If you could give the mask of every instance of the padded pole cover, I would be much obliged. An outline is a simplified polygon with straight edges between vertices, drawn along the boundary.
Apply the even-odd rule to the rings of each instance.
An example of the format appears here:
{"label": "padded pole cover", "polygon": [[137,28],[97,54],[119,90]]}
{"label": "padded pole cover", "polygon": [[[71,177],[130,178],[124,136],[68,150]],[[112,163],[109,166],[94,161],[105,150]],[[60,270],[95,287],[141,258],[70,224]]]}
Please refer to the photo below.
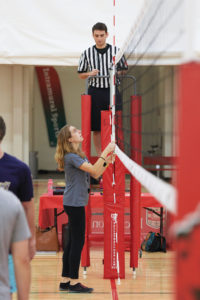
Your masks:
{"label": "padded pole cover", "polygon": [[179,155],[178,160],[177,185],[178,187],[178,197],[177,218],[179,222],[179,234],[176,238],[176,266],[176,299],[182,299],[193,300],[200,299],[200,252],[199,248],[200,244],[200,238],[199,207],[200,203],[199,188],[200,151],[199,125],[200,111],[199,91],[200,75],[200,63],[192,62],[180,66],[177,73],[178,77],[178,104],[179,120],[178,129],[179,133],[178,137],[178,151]]}
{"label": "padded pole cover", "polygon": [[[115,164],[110,164],[107,168],[103,175],[103,185],[104,207],[104,278],[125,278],[124,236],[124,213],[125,191],[125,183],[124,168],[122,172],[120,172],[120,167],[121,163],[117,157]],[[101,126],[102,148],[103,150],[111,140],[111,113],[108,111],[103,111],[101,114]],[[119,261],[119,269],[116,267]],[[114,203],[114,193],[115,195],[115,203]],[[113,172],[115,176],[113,178]],[[124,177],[122,180],[121,177]]]}
{"label": "padded pole cover", "polygon": [[91,96],[89,95],[81,95],[81,127],[82,135],[84,139],[82,143],[82,149],[86,155],[89,160],[90,160],[91,152]]}
{"label": "padded pole cover", "polygon": [[122,111],[116,111],[116,139],[118,147],[123,151],[124,151],[124,137],[123,132],[122,115]]}
{"label": "padded pole cover", "polygon": [[[130,196],[130,216],[131,236],[130,259],[130,267],[134,268],[138,268],[138,252],[140,248],[141,218],[141,209],[140,205],[141,195],[141,184],[131,175]],[[141,96],[132,96],[131,99],[131,142],[131,159],[135,161],[137,164],[141,165],[141,146],[142,148],[141,141]]]}
{"label": "padded pole cover", "polygon": [[[84,139],[82,143],[82,149],[85,153],[88,160],[90,160],[91,148],[91,96],[89,95],[81,95],[81,127],[82,135]],[[90,266],[90,259],[89,242],[90,226],[91,214],[90,197],[88,203],[89,204],[85,207],[86,219],[86,220],[85,241],[81,256],[81,265],[82,267],[86,267]]]}

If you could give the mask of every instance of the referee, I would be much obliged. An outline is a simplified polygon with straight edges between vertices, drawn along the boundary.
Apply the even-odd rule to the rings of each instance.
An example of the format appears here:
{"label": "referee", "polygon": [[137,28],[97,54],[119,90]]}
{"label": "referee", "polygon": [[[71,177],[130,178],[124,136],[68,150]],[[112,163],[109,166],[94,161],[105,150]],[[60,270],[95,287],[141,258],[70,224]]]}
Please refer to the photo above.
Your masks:
{"label": "referee", "polygon": [[[93,37],[95,41],[95,45],[89,48],[83,52],[80,58],[78,69],[79,77],[84,80],[90,76],[109,76],[109,69],[111,68],[112,64],[113,46],[105,42],[108,36],[107,27],[104,23],[96,23],[92,28]],[[95,148],[98,156],[100,156],[101,152],[101,110],[109,110],[110,98],[110,87],[109,78],[91,78],[89,81],[89,85],[88,94],[92,97],[91,120],[91,129],[93,132],[93,139]],[[123,56],[117,65],[117,73],[122,74],[128,69],[126,61]],[[121,101],[118,90],[116,90],[116,110],[119,110],[121,105]],[[117,50],[115,46],[115,54]]]}

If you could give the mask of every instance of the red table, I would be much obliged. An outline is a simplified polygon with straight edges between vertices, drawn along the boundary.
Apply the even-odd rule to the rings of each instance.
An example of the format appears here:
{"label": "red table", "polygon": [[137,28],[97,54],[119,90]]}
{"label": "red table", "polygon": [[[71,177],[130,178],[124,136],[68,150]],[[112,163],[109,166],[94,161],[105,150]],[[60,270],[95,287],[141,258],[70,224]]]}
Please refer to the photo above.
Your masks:
{"label": "red table", "polygon": [[[63,195],[57,195],[49,196],[48,194],[44,194],[40,197],[39,210],[39,225],[41,228],[45,228],[49,226],[53,226],[54,224],[54,209],[58,209],[58,213],[62,211],[63,209]],[[162,207],[162,205],[149,193],[141,193],[141,207]],[[103,208],[103,196],[102,194],[98,192],[94,192],[96,193],[91,193],[90,199],[91,203],[91,208],[97,207],[98,208]],[[130,203],[130,194],[126,192],[125,201],[125,207],[129,207]],[[45,210],[51,210],[49,215],[47,215],[47,211]],[[53,215],[53,220],[52,218]]]}
{"label": "red table", "polygon": [[[57,227],[58,236],[60,245],[62,240],[62,224],[66,224],[68,221],[67,215],[64,213],[58,216],[63,210],[63,195],[57,195],[49,196],[48,194],[44,194],[40,197],[39,210],[39,226],[43,229],[50,226],[56,225]],[[103,196],[100,192],[91,193],[90,199],[91,207],[91,224],[95,224],[95,226],[91,227],[91,239],[96,240],[102,240],[103,232]],[[149,193],[141,193],[141,207],[162,207],[160,203]],[[129,208],[130,206],[130,194],[126,192],[125,203],[125,217],[128,218],[130,214]]]}

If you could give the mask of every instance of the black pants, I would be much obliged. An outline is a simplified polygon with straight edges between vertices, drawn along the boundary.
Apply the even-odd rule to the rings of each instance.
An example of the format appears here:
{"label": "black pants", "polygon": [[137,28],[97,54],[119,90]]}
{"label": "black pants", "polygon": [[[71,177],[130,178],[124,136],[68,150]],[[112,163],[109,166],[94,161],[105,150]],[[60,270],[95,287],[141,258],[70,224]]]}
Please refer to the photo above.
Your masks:
{"label": "black pants", "polygon": [[80,207],[64,206],[65,213],[68,215],[69,225],[69,238],[68,242],[65,247],[63,255],[63,263],[62,276],[64,277],[68,277],[74,279],[78,279],[79,277],[79,271],[81,255],[82,249],[84,245],[85,237],[85,209],[84,207]]}
{"label": "black pants", "polygon": [[[88,93],[92,97],[91,108],[91,131],[101,131],[101,111],[108,110],[109,110],[110,102],[110,88],[97,88],[89,86]],[[116,89],[116,111],[121,110],[122,110],[122,100],[119,92],[117,88]]]}

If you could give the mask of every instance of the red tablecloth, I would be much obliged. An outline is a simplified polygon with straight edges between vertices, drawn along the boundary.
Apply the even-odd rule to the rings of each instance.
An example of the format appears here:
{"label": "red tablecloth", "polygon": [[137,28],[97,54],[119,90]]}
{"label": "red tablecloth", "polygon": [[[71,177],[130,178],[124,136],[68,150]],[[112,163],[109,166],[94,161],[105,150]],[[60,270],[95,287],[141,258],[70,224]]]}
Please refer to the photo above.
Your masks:
{"label": "red tablecloth", "polygon": [[[63,209],[63,196],[61,195],[48,196],[48,194],[44,194],[40,197],[39,212],[39,226],[43,229],[50,226],[54,226],[54,209],[56,208],[59,214]],[[104,205],[103,200],[103,196],[98,191],[90,195],[91,211],[91,230],[90,239],[96,240],[92,243],[96,243],[97,240],[103,242],[104,225],[103,214],[103,207]],[[148,232],[153,230],[150,226],[157,224],[157,229],[158,233],[160,224],[159,217],[151,213],[150,213],[148,218],[146,214],[146,211],[142,210],[141,218],[142,226],[141,237],[141,241],[143,240],[147,233]],[[126,236],[130,235],[130,194],[126,192],[125,203],[125,208],[124,210],[125,214],[124,227]],[[141,193],[141,207],[161,207],[161,205],[151,194],[147,193]],[[57,228],[59,243],[61,247],[62,244],[62,225],[67,223],[68,221],[67,215],[64,213],[57,217]],[[147,225],[148,221],[152,225]],[[153,227],[154,231],[155,231],[155,226]]]}
{"label": "red tablecloth", "polygon": [[[62,211],[63,209],[63,196],[61,195],[57,195],[49,196],[48,194],[44,194],[40,197],[39,210],[39,225],[41,228],[45,228],[49,226],[53,226],[54,222],[54,208],[58,208],[58,213]],[[162,205],[149,193],[142,193],[141,196],[141,207],[162,207]],[[90,198],[91,208],[103,208],[103,196],[100,192],[96,192],[91,194]],[[125,203],[125,207],[129,207],[130,203],[130,194],[126,192]],[[63,218],[67,221],[67,218],[64,213],[63,215],[59,216],[60,219]]]}

